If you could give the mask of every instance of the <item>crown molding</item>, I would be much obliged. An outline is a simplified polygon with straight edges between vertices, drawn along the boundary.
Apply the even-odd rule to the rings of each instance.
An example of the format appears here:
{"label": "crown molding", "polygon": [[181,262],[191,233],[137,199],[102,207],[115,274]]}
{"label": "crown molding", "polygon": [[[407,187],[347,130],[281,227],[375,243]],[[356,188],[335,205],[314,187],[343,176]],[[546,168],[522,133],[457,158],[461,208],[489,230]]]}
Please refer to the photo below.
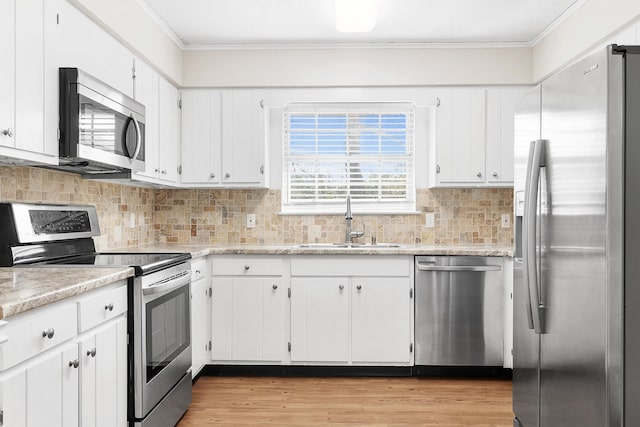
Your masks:
{"label": "crown molding", "polygon": [[185,50],[185,45],[182,41],[169,26],[149,5],[145,0],[136,0],[137,2],[142,8],[149,16],[160,28],[181,50]]}
{"label": "crown molding", "polygon": [[413,43],[407,42],[375,42],[370,43],[248,43],[184,45],[184,51],[221,50],[318,50],[328,49],[332,50],[367,49],[458,49],[480,48],[482,49],[499,48],[527,48],[531,47],[531,42],[497,42],[475,43],[433,43],[417,42]]}

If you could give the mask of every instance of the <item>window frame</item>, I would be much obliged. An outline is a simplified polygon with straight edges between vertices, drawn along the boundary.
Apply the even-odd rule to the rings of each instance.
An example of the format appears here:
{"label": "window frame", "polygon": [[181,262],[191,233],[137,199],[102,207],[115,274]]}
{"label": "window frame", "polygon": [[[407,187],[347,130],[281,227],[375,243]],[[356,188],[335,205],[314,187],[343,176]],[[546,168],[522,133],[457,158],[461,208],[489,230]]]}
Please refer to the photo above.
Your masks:
{"label": "window frame", "polygon": [[[416,143],[415,104],[411,102],[305,102],[288,104],[282,111],[282,156],[283,164],[281,210],[281,214],[344,214],[347,194],[351,194],[352,211],[358,214],[416,214],[416,208]],[[291,162],[295,160],[319,165],[331,163],[345,164],[345,181],[347,188],[343,197],[323,200],[318,199],[318,182],[314,186],[315,197],[310,201],[290,200],[292,181]],[[380,138],[396,135],[398,128],[389,128],[391,133],[385,134],[383,116],[395,116],[404,115],[405,126],[398,131],[404,134],[405,151],[401,153],[384,153],[383,142],[378,142],[378,152],[364,154],[360,151],[352,151],[354,138],[362,138],[360,134],[369,128],[356,126],[356,130],[351,129],[349,125],[354,119],[375,115],[379,117],[378,127],[373,129],[380,134]],[[346,121],[344,154],[318,154],[319,125],[317,125],[319,116],[344,116]],[[316,119],[315,136],[316,152],[312,154],[291,154],[290,122],[292,116],[314,115]],[[374,192],[372,188],[377,188],[378,196],[376,200],[362,200],[355,195],[353,170],[348,165],[359,164],[366,164],[373,168],[373,174],[377,176],[377,183],[373,185],[368,181],[357,190]],[[384,180],[381,176],[381,171],[385,168],[393,168],[394,163],[404,169],[401,187],[406,196],[401,199],[384,200],[393,190],[393,178]],[[321,171],[315,170],[316,180]],[[361,139],[356,147],[361,148]],[[378,169],[375,173],[376,162]]]}

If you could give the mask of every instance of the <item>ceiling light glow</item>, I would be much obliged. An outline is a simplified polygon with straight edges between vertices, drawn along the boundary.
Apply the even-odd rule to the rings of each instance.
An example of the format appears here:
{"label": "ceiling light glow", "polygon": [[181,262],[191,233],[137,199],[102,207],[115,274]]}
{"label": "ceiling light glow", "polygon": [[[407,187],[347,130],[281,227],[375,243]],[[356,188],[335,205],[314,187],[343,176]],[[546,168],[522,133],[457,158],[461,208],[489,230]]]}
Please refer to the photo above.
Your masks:
{"label": "ceiling light glow", "polygon": [[372,31],[376,24],[377,0],[334,0],[335,18],[335,27],[338,32],[368,32]]}

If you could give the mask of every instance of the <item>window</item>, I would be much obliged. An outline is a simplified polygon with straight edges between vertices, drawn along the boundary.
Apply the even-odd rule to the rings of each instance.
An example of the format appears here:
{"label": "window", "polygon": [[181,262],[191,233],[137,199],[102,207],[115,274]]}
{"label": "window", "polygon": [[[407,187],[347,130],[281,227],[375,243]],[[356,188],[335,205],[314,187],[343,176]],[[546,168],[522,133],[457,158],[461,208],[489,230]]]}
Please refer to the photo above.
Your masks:
{"label": "window", "polygon": [[332,103],[328,104],[302,104],[290,105],[283,113],[283,130],[284,164],[282,209],[283,213],[344,213],[346,196],[350,194],[354,211],[358,213],[415,212],[414,157],[414,112],[412,103]]}

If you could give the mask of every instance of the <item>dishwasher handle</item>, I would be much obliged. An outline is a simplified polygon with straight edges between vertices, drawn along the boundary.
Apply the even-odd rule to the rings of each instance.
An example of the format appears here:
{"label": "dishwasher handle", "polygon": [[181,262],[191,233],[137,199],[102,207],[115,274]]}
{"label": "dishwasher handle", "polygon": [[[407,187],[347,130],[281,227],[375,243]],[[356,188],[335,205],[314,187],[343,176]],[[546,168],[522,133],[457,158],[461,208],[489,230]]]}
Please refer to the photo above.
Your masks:
{"label": "dishwasher handle", "polygon": [[417,269],[420,271],[450,272],[476,272],[497,271],[501,271],[502,267],[499,265],[458,265],[440,266],[431,264],[427,264],[418,262],[417,265]]}

